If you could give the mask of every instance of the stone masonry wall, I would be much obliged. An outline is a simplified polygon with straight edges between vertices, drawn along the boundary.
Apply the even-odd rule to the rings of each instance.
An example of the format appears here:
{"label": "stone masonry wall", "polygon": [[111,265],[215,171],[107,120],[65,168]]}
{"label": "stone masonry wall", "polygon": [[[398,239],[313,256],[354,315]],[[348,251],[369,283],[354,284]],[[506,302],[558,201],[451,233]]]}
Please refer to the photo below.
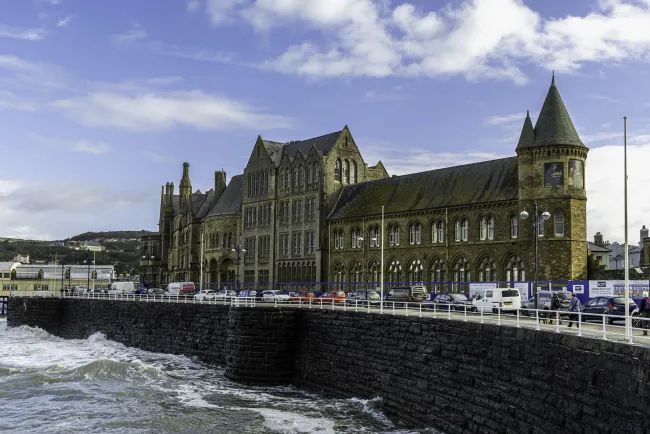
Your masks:
{"label": "stone masonry wall", "polygon": [[650,348],[534,330],[441,319],[372,314],[351,311],[268,307],[242,308],[214,305],[59,299],[33,299],[11,298],[9,307],[8,326],[34,325],[66,338],[84,338],[98,331],[123,344],[151,351],[194,356],[209,363],[225,365],[226,377],[247,383],[270,384],[290,383],[334,397],[381,398],[385,413],[413,427],[432,426],[447,434],[462,433],[526,434],[557,433],[650,433],[650,391]]}

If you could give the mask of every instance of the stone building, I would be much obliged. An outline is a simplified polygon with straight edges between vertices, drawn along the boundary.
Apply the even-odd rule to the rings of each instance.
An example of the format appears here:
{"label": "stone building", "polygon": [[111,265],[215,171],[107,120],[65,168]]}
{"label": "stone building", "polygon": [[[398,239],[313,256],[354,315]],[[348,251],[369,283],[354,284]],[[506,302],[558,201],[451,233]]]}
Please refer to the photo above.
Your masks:
{"label": "stone building", "polygon": [[[362,287],[368,282],[378,282],[382,268],[386,282],[421,282],[433,287],[443,282],[460,291],[468,281],[521,281],[534,279],[533,229],[538,233],[539,280],[576,279],[587,277],[585,165],[588,150],[579,137],[553,80],[535,125],[527,114],[514,157],[400,176],[389,177],[382,163],[370,167],[364,160],[347,126],[343,130],[308,140],[280,143],[258,138],[242,175],[234,176],[226,187],[224,171],[215,174],[215,188],[206,193],[191,191],[188,163],[184,164],[180,195],[175,195],[172,183],[163,188],[158,236],[142,238],[143,257],[156,260],[143,261],[143,273],[164,283],[174,280],[199,281],[200,261],[203,261],[203,281],[214,283],[254,282],[282,286],[284,282],[300,283],[302,288],[316,288],[319,281],[350,289]],[[532,214],[535,205],[539,215],[547,211],[552,217],[534,228]],[[532,216],[525,221],[519,217],[524,209]],[[384,229],[381,233],[381,208],[384,206]],[[384,247],[384,263],[380,264],[381,243]]]}

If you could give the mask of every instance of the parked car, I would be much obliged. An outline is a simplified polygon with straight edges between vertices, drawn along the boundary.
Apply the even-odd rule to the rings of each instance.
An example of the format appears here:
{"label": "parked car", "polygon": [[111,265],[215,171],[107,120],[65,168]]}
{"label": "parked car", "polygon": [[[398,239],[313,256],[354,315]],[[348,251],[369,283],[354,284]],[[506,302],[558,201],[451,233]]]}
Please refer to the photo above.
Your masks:
{"label": "parked car", "polygon": [[269,302],[289,302],[290,296],[286,294],[281,291],[277,290],[266,290],[262,292],[262,301]]}
{"label": "parked car", "polygon": [[507,288],[494,288],[481,290],[472,302],[472,304],[475,310],[481,312],[490,311],[494,313],[500,312],[511,312],[521,308],[521,295],[517,289]]}
{"label": "parked car", "polygon": [[[624,297],[620,296],[607,296],[603,297],[596,297],[589,300],[581,309],[582,315],[582,321],[595,321],[602,322],[604,317],[595,315],[593,314],[612,315],[605,317],[605,324],[613,324],[614,321],[624,321],[626,301]],[[636,303],[630,298],[626,300],[629,307],[630,316],[639,316],[639,309]],[[614,316],[619,316],[622,318],[617,318]]]}
{"label": "parked car", "polygon": [[215,292],[214,299],[218,299],[222,300],[228,298],[237,297],[237,292],[234,290],[229,290],[226,289]]}
{"label": "parked car", "polygon": [[472,302],[465,294],[459,293],[442,293],[437,295],[433,301],[428,303],[429,308],[435,305],[436,309],[443,310],[449,310],[453,311],[457,310],[464,311],[464,310],[471,311],[473,310]]}
{"label": "parked car", "polygon": [[330,291],[326,292],[317,299],[324,304],[329,304],[333,303],[340,304],[345,304],[347,298],[345,292],[341,291]]}
{"label": "parked car", "polygon": [[[538,291],[538,303],[537,305],[539,310],[551,310],[553,297],[559,297],[561,306],[559,310],[562,311],[561,318],[568,317],[568,309],[572,293],[567,291]],[[524,315],[535,315],[535,298],[533,297],[523,302],[522,301],[521,314]],[[539,316],[544,317],[549,317],[542,312]]]}
{"label": "parked car", "polygon": [[310,301],[315,304],[316,298],[315,293],[311,292],[301,292],[303,293],[299,293],[296,295],[290,296],[289,301],[293,303],[309,303]]}
{"label": "parked car", "polygon": [[165,293],[165,291],[161,288],[149,288],[147,292],[148,294],[157,295],[161,295]]}
{"label": "parked car", "polygon": [[390,289],[385,297],[385,302],[399,302],[403,305],[408,302],[423,302],[427,300],[428,294],[423,286],[395,286]]}
{"label": "parked car", "polygon": [[194,299],[197,300],[201,301],[210,300],[215,300],[216,298],[216,291],[212,290],[201,290],[200,292],[194,295]]}
{"label": "parked car", "polygon": [[346,302],[348,305],[352,305],[356,303],[366,302],[367,301],[373,304],[379,303],[380,299],[379,293],[375,290],[371,289],[368,293],[368,296],[366,300],[366,292],[365,290],[356,291],[358,292],[348,294]]}

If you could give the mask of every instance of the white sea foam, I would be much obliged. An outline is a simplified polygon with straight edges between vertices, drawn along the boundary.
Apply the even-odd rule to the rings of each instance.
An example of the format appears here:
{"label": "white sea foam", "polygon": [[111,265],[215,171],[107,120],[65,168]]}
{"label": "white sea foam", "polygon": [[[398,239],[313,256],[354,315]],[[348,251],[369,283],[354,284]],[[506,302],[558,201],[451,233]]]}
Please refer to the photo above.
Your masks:
{"label": "white sea foam", "polygon": [[290,434],[314,433],[325,434],[336,434],[334,421],[322,418],[311,417],[292,412],[283,411],[274,409],[262,409],[256,408],[252,410],[264,416],[265,421],[264,425],[268,428],[274,431]]}

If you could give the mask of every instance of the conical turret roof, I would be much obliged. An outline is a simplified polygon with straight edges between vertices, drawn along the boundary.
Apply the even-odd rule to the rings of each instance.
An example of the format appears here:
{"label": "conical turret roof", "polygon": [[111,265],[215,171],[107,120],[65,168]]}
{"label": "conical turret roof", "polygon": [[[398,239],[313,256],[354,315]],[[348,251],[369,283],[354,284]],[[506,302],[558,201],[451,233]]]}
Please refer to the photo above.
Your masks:
{"label": "conical turret roof", "polygon": [[518,144],[516,150],[518,150],[526,148],[530,148],[534,147],[535,133],[529,111],[527,113],[522,130]]}
{"label": "conical turret roof", "polygon": [[557,145],[565,145],[586,148],[579,138],[568,112],[563,102],[553,76],[551,85],[534,128],[535,137],[533,147],[541,147]]}

